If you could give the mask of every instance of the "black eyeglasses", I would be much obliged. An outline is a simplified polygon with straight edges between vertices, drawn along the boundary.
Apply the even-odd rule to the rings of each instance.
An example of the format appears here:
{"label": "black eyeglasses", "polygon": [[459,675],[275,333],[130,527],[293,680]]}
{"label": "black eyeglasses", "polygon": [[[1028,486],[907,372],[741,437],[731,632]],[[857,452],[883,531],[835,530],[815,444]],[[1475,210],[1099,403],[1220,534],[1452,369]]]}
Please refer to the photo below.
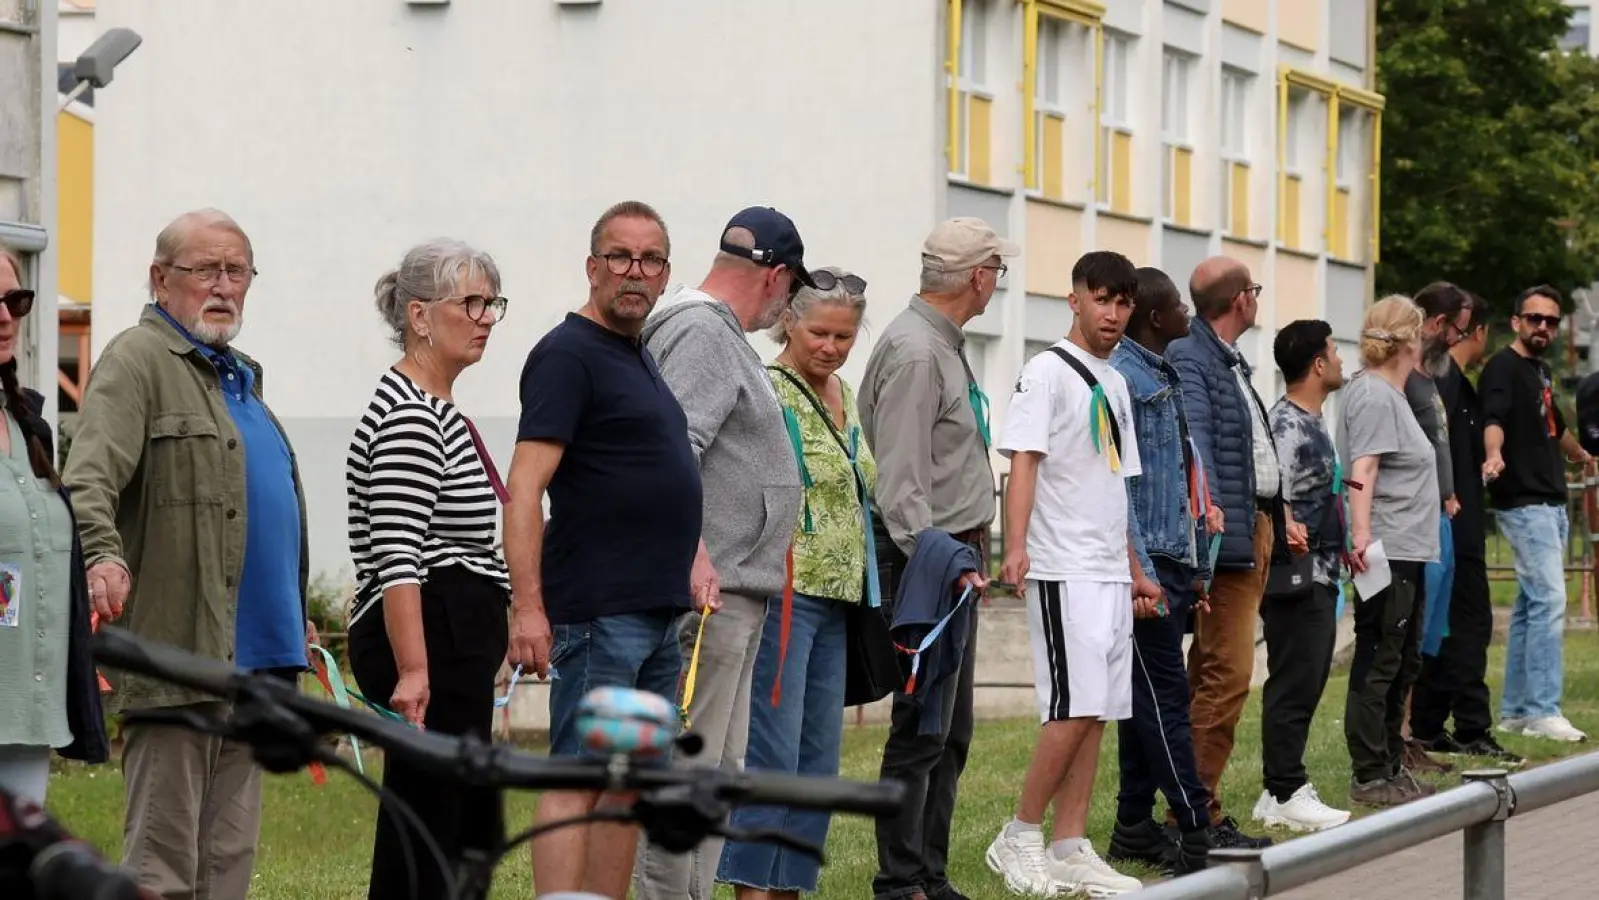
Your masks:
{"label": "black eyeglasses", "polygon": [[847,293],[858,296],[863,295],[867,285],[866,281],[859,276],[852,273],[846,273],[840,276],[824,270],[810,272],[811,278],[818,290],[823,291],[831,291],[841,284]]}
{"label": "black eyeglasses", "polygon": [[1259,295],[1263,292],[1263,285],[1256,283],[1257,284],[1252,284],[1243,290],[1242,293],[1246,293],[1250,295],[1252,299],[1258,299]]}
{"label": "black eyeglasses", "polygon": [[21,318],[27,315],[32,309],[36,294],[33,290],[20,288],[8,291],[0,296],[0,303],[7,307],[12,318]]}
{"label": "black eyeglasses", "polygon": [[1549,315],[1533,313],[1521,314],[1519,318],[1536,328],[1542,326],[1554,330],[1558,329],[1562,320],[1562,315]]}
{"label": "black eyeglasses", "polygon": [[614,252],[600,255],[599,258],[605,260],[608,270],[614,275],[625,275],[630,272],[636,261],[642,274],[646,277],[657,277],[665,270],[668,260],[664,257],[653,255],[637,257],[627,253]]}
{"label": "black eyeglasses", "polygon": [[502,296],[486,297],[479,295],[469,295],[464,297],[450,298],[458,301],[464,308],[469,318],[475,322],[480,322],[488,311],[492,311],[494,315],[491,321],[496,323],[504,318],[508,305],[508,299]]}
{"label": "black eyeglasses", "polygon": [[998,266],[986,265],[979,266],[979,268],[991,270],[996,272],[996,280],[1004,278],[1008,271],[1008,266],[1002,262]]}

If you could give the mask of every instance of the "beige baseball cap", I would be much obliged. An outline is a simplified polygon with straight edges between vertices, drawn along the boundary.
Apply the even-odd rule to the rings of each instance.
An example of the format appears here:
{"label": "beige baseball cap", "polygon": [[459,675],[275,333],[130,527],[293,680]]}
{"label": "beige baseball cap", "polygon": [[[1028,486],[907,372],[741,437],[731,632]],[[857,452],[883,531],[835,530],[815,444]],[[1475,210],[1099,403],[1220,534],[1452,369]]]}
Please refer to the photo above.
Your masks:
{"label": "beige baseball cap", "polygon": [[947,272],[956,272],[974,268],[993,256],[1012,257],[1020,255],[1020,247],[1015,242],[999,238],[995,231],[982,219],[974,217],[955,217],[940,224],[927,236],[922,253],[924,264],[931,268]]}

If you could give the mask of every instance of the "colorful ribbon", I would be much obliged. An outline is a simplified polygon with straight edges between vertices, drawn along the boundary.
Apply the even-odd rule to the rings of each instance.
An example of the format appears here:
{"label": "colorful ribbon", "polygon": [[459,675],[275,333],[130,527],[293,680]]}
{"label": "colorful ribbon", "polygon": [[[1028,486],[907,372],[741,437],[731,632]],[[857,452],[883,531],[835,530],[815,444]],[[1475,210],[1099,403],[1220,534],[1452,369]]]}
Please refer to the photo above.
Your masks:
{"label": "colorful ribbon", "polygon": [[908,695],[914,694],[919,670],[920,657],[942,633],[963,604],[967,601],[972,592],[972,587],[968,584],[952,608],[923,638],[914,650],[899,645],[899,649],[912,657],[911,671],[903,692]]}
{"label": "colorful ribbon", "polygon": [[785,425],[797,463],[804,491],[803,498],[803,529],[806,534],[815,534],[814,524],[809,499],[809,491],[815,484],[806,464],[802,438],[797,415],[791,408],[784,404],[783,413]]}
{"label": "colorful ribbon", "polygon": [[[311,644],[307,646],[312,653],[311,662],[319,682],[338,706],[346,709],[350,709],[350,695],[337,663],[329,651],[317,644]],[[364,775],[364,764],[358,739],[353,735],[349,737],[357,771]],[[311,771],[313,781],[319,785],[326,783],[325,772],[319,763],[313,763]]]}
{"label": "colorful ribbon", "polygon": [[992,445],[988,414],[989,406],[989,399],[975,381],[969,381],[968,388],[968,399],[973,410],[978,430],[986,449]]}
{"label": "colorful ribbon", "polygon": [[692,649],[690,663],[685,679],[682,700],[679,713],[685,732],[691,728],[689,710],[695,690],[702,646],[707,624],[714,611],[708,608],[701,614],[696,636]]}
{"label": "colorful ribbon", "polygon": [[1096,452],[1107,455],[1112,473],[1119,473],[1121,464],[1118,451],[1111,436],[1111,409],[1102,385],[1096,384],[1092,391],[1089,414],[1091,436]]}

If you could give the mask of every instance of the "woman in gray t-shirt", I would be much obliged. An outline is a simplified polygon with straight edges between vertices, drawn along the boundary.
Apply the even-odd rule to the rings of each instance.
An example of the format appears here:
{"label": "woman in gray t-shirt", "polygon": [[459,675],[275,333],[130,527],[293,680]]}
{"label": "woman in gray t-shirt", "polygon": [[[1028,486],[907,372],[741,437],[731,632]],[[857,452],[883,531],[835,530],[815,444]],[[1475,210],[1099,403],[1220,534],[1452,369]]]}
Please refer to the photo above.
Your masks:
{"label": "woman in gray t-shirt", "polygon": [[1352,565],[1357,572],[1366,569],[1368,549],[1380,541],[1391,571],[1390,584],[1370,597],[1358,597],[1355,604],[1356,642],[1345,717],[1346,738],[1353,769],[1351,801],[1369,806],[1393,806],[1435,792],[1402,766],[1404,701],[1420,669],[1419,645],[1425,564],[1437,558],[1440,498],[1434,447],[1412,413],[1403,390],[1418,357],[1422,312],[1406,297],[1388,297],[1367,310],[1361,337],[1362,371],[1343,388],[1339,451],[1350,468],[1349,505]]}

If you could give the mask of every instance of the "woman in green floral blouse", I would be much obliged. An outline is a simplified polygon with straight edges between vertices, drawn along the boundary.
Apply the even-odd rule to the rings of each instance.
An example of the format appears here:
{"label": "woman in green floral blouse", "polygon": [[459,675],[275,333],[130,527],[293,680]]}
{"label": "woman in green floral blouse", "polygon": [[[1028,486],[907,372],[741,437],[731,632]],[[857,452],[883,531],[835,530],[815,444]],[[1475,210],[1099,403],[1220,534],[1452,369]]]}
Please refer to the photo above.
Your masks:
{"label": "woman in green floral blouse", "polygon": [[[747,769],[830,776],[838,773],[845,689],[846,620],[850,604],[863,602],[869,589],[867,542],[871,534],[862,497],[872,489],[876,468],[858,422],[853,390],[837,375],[854,345],[865,309],[864,280],[838,268],[812,269],[817,288],[801,288],[769,335],[785,347],[769,370],[797,455],[806,496],[792,551],[792,598],[780,597],[771,601],[752,680]],[[718,881],[735,885],[738,899],[789,898],[816,890],[819,868],[812,858],[770,845],[728,841],[719,864]],[[772,807],[741,807],[733,816],[734,826],[779,830],[822,846],[831,820],[827,813]],[[789,620],[785,642],[783,617],[786,605]]]}

